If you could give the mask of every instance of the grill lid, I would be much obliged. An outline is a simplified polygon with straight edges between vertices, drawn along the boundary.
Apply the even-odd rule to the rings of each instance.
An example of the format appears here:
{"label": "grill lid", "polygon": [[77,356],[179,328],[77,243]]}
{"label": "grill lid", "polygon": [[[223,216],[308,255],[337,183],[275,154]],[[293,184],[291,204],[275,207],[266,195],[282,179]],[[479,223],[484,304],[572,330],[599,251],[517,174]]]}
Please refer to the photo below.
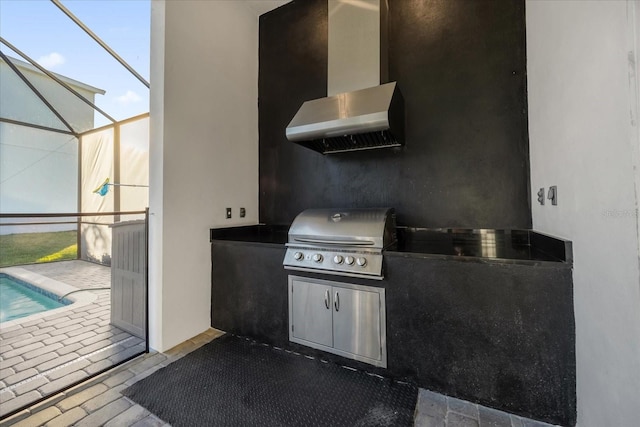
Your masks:
{"label": "grill lid", "polygon": [[334,209],[310,209],[304,211],[296,217],[289,230],[289,244],[323,246],[327,247],[348,246],[381,250],[395,242],[395,216],[392,208],[374,208],[370,209],[350,209],[346,210]]}

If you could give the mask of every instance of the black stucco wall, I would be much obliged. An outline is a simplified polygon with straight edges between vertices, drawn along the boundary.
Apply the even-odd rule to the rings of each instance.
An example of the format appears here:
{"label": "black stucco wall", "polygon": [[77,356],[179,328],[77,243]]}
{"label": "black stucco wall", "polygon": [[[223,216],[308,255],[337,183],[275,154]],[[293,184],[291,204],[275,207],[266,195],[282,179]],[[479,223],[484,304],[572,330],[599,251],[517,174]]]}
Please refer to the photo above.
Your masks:
{"label": "black stucco wall", "polygon": [[525,26],[524,1],[410,0],[389,0],[389,78],[398,82],[405,99],[406,123],[406,147],[324,156],[286,141],[285,128],[303,101],[326,96],[327,62],[327,0],[297,0],[260,17],[259,129],[260,139],[260,221],[267,223],[289,223],[302,210],[315,207],[358,207],[391,206],[396,208],[399,224],[430,227],[530,228],[528,137],[526,115]]}

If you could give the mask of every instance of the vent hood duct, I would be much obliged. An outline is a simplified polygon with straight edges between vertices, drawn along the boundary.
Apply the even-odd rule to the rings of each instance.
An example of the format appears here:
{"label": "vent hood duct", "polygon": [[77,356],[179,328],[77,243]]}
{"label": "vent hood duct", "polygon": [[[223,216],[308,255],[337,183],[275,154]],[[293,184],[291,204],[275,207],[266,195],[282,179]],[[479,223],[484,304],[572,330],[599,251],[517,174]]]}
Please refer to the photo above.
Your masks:
{"label": "vent hood duct", "polygon": [[288,140],[324,154],[400,146],[404,143],[404,101],[396,82],[381,84],[387,77],[387,0],[329,0],[328,42],[328,97],[304,102],[287,127],[286,134]]}

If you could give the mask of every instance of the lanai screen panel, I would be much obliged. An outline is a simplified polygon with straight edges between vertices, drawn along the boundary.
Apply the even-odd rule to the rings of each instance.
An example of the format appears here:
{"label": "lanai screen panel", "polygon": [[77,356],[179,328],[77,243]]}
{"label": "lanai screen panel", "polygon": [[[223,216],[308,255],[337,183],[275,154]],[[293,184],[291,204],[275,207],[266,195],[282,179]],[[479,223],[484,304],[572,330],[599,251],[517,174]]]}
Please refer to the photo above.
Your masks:
{"label": "lanai screen panel", "polygon": [[[46,213],[77,212],[77,202],[78,176],[77,169],[78,162],[77,153],[78,140],[74,136],[0,122],[0,213]],[[6,234],[73,230],[77,227],[73,224],[51,225],[25,225],[0,226],[0,234]],[[5,223],[15,223],[42,222],[41,218],[23,218],[18,221],[14,218],[1,219]],[[67,221],[74,221],[75,217],[69,217]],[[66,219],[56,219],[61,222]]]}

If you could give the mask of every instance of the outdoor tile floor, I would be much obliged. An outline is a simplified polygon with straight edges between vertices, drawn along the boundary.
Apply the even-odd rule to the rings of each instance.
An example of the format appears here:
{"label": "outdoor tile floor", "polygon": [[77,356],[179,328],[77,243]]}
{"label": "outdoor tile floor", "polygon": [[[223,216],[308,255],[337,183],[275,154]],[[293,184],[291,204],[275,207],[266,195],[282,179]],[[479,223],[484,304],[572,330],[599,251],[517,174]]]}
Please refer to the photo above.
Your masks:
{"label": "outdoor tile floor", "polygon": [[420,389],[414,422],[414,427],[550,427],[550,424],[521,417],[469,402],[435,393],[424,389]]}
{"label": "outdoor tile floor", "polygon": [[[11,426],[23,427],[42,426],[128,426],[143,427],[167,426],[169,425],[120,393],[124,389],[221,335],[221,331],[210,329],[164,353],[149,353],[121,365],[63,392],[56,392],[56,388],[61,388],[144,350],[144,343],[139,339],[109,325],[109,291],[95,291],[100,296],[95,303],[72,311],[0,331],[0,413],[8,413],[47,394],[51,394],[49,398],[23,410],[0,422],[0,427]],[[541,427],[550,425],[457,399],[420,389],[413,426],[420,427]],[[110,268],[79,261],[71,261],[42,265],[27,266],[30,270],[77,287],[92,288],[107,286],[110,281]]]}
{"label": "outdoor tile floor", "polygon": [[[44,426],[50,427],[55,426],[159,427],[169,425],[141,406],[123,396],[120,392],[140,380],[223,334],[220,330],[210,329],[203,333],[179,345],[164,353],[149,353],[119,366],[63,393],[58,394],[1,422],[0,427],[11,426],[21,427]],[[414,423],[415,427],[540,427],[550,425],[524,418],[420,389]]]}
{"label": "outdoor tile floor", "polygon": [[[143,352],[145,348],[144,341],[110,324],[110,290],[91,290],[98,297],[93,303],[46,317],[0,329],[0,416],[6,415],[23,406],[29,404],[118,363],[136,354]],[[82,261],[66,261],[56,263],[20,266],[25,269],[82,289],[110,287],[110,268]]]}

